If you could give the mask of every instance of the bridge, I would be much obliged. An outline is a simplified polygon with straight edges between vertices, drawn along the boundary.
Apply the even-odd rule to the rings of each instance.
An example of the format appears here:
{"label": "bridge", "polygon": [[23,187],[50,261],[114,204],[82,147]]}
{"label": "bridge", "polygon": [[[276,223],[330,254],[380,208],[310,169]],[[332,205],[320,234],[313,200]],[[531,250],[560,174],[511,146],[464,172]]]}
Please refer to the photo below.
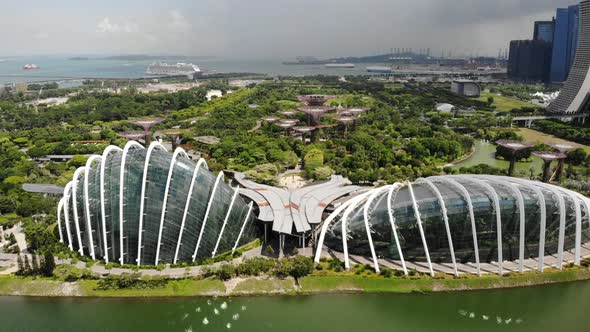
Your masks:
{"label": "bridge", "polygon": [[530,128],[534,121],[538,120],[557,119],[563,119],[570,120],[579,119],[583,125],[585,123],[586,119],[590,114],[586,113],[581,113],[577,114],[552,114],[542,115],[520,116],[516,116],[512,117],[512,121],[525,121],[525,127]]}

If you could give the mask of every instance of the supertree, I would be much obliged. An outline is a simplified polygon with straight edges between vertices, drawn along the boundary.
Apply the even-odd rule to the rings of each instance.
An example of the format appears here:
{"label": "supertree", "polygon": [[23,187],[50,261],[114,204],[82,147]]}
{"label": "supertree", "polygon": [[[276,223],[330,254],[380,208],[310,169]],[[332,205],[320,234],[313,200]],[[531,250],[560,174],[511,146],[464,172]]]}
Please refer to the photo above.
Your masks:
{"label": "supertree", "polygon": [[[551,162],[557,160],[561,163],[567,156],[560,152],[537,151],[531,152],[536,156],[540,158],[544,161],[543,169],[542,182],[550,182],[550,168]],[[556,172],[557,174],[557,169]]]}
{"label": "supertree", "polygon": [[345,127],[345,137],[347,134],[348,130],[348,126],[355,121],[355,118],[351,116],[340,116],[336,118],[336,120],[342,123]]}
{"label": "supertree", "polygon": [[302,141],[305,143],[306,142],[305,138],[305,134],[308,133],[315,131],[318,128],[314,127],[304,126],[301,126],[297,127],[293,127],[293,131],[294,130],[300,133],[302,137]]}
{"label": "supertree", "polygon": [[323,115],[328,112],[334,110],[334,107],[322,106],[305,106],[303,107],[298,107],[298,110],[307,114],[308,122],[307,120],[307,124],[308,126],[312,126],[314,127],[320,125],[320,120]]}
{"label": "supertree", "polygon": [[179,129],[167,129],[165,130],[161,130],[160,133],[165,136],[171,141],[172,148],[173,152],[177,147],[178,145],[178,141],[179,137],[186,131]]}
{"label": "supertree", "polygon": [[276,112],[284,116],[289,117],[295,116],[298,112],[294,110],[279,110],[281,111]]}
{"label": "supertree", "polygon": [[140,140],[145,139],[146,133],[143,131],[126,131],[128,132],[123,132],[116,134],[119,136],[125,138],[129,140],[139,141]]}
{"label": "supertree", "polygon": [[297,122],[287,121],[281,120],[283,121],[275,122],[274,124],[284,129],[285,129],[285,135],[288,136],[290,132],[290,129],[297,125]]}
{"label": "supertree", "polygon": [[[576,147],[572,145],[564,143],[561,143],[557,144],[552,144],[551,146],[558,151],[563,154],[567,156],[568,152],[569,152],[575,149]],[[560,182],[562,173],[563,173],[564,165],[566,158],[562,158],[564,159],[559,159],[558,167],[556,168],[555,180]]]}
{"label": "supertree", "polygon": [[153,126],[162,122],[166,121],[166,119],[164,118],[138,118],[140,119],[136,119],[128,120],[129,123],[139,126],[143,128],[145,132],[145,145],[148,146],[151,144],[151,135],[152,137],[151,129]]}
{"label": "supertree", "polygon": [[518,141],[510,140],[500,140],[495,142],[497,144],[505,149],[510,152],[510,163],[508,171],[508,176],[512,176],[513,174],[518,153],[525,151],[533,147],[533,145],[528,143]]}
{"label": "supertree", "polygon": [[321,106],[325,104],[328,101],[335,98],[335,96],[329,95],[301,95],[297,97],[299,101],[304,103],[309,106]]}

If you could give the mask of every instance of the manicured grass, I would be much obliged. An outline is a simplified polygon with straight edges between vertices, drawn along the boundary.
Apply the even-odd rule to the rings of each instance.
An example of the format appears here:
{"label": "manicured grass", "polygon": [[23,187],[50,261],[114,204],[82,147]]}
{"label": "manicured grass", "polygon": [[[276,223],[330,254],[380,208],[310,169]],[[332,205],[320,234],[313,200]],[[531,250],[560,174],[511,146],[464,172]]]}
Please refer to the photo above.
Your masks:
{"label": "manicured grass", "polygon": [[173,297],[194,296],[220,295],[225,293],[225,287],[222,281],[218,280],[201,280],[186,279],[182,280],[175,280],[169,281],[165,287],[148,289],[127,289],[105,290],[96,290],[97,284],[97,280],[85,280],[79,282],[84,296],[113,297],[160,297],[169,296]]}
{"label": "manicured grass", "polygon": [[456,278],[449,276],[439,279],[424,277],[393,277],[389,279],[374,275],[365,276],[349,275],[308,276],[300,280],[301,292],[311,293],[324,292],[356,291],[363,292],[393,292],[397,293],[466,290],[501,288],[519,287],[590,279],[590,270],[582,268],[574,268],[561,271],[549,270],[543,273],[532,272],[509,275],[501,277],[496,275],[486,275],[481,277],[471,276]]}
{"label": "manicured grass", "polygon": [[239,282],[233,290],[231,294],[263,294],[282,293],[286,293],[295,292],[294,284],[293,279],[289,278],[285,279],[260,279],[246,279]]}
{"label": "manicured grass", "polygon": [[[486,275],[479,277],[471,275],[457,278],[447,275],[439,275],[435,278],[424,276],[386,278],[368,271],[364,272],[359,275],[350,272],[336,273],[332,271],[323,271],[324,276],[318,274],[300,278],[298,288],[292,278],[281,279],[256,277],[229,281],[237,283],[228,295],[299,294],[336,292],[384,292],[401,293],[469,290],[519,287],[585,280],[590,280],[590,268],[573,267],[560,271],[548,268],[544,273],[532,272],[521,274],[516,273],[504,276]],[[169,281],[165,287],[146,289],[97,290],[98,280],[82,280],[75,282],[65,282],[40,278],[22,278],[11,275],[0,277],[0,295],[61,296],[124,297],[169,297],[226,295],[225,284],[219,280],[198,280],[190,279]]]}
{"label": "manicured grass", "polygon": [[590,153],[590,146],[584,145],[563,139],[557,137],[552,135],[548,134],[535,130],[527,128],[520,128],[515,132],[519,135],[522,136],[525,141],[532,143],[554,144],[568,144],[573,146],[582,148],[588,153]]}
{"label": "manicured grass", "polygon": [[500,96],[492,93],[486,92],[482,92],[480,97],[475,99],[485,102],[487,102],[489,96],[494,98],[494,102],[491,106],[495,106],[497,111],[510,111],[514,109],[519,109],[525,107],[536,107],[533,104],[509,97],[504,96]]}

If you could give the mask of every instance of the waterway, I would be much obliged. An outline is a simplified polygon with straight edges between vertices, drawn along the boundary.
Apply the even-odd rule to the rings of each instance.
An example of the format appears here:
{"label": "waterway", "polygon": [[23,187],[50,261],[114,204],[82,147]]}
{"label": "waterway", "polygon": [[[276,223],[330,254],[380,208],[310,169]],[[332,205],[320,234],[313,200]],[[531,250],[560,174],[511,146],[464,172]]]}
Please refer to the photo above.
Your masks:
{"label": "waterway", "polygon": [[[87,60],[69,60],[65,57],[49,56],[39,56],[37,57],[24,57],[2,58],[8,61],[0,62],[0,84],[37,81],[58,80],[62,78],[140,78],[146,76],[145,72],[147,67],[154,60],[140,60],[134,61],[91,58]],[[370,75],[365,68],[369,66],[382,65],[373,63],[357,64],[355,68],[327,68],[323,65],[284,65],[281,60],[274,59],[266,60],[241,60],[217,58],[213,59],[186,59],[181,62],[192,62],[203,70],[220,73],[252,73],[265,74],[273,76],[279,75],[292,76],[317,75]],[[39,66],[39,70],[26,71],[21,68],[26,64],[35,64]],[[164,62],[175,63],[179,61],[162,59]]]}
{"label": "waterway", "polygon": [[[508,169],[509,165],[508,161],[497,159],[495,157],[496,146],[493,144],[479,140],[476,140],[474,144],[475,152],[471,157],[455,165],[457,168],[464,167],[469,167],[481,164],[485,164],[502,169]],[[542,170],[543,164],[542,159],[532,156],[529,162],[516,162],[516,172],[524,173],[522,175],[529,176],[531,167],[534,169],[534,174],[539,174]]]}
{"label": "waterway", "polygon": [[590,316],[587,311],[590,298],[590,281],[537,287],[468,292],[425,294],[352,294],[268,297],[160,299],[52,298],[20,297],[0,297],[0,331],[255,331],[308,332],[323,331],[369,331],[374,332],[451,331],[455,332],[518,331],[526,332],[561,331],[575,332],[590,330]]}

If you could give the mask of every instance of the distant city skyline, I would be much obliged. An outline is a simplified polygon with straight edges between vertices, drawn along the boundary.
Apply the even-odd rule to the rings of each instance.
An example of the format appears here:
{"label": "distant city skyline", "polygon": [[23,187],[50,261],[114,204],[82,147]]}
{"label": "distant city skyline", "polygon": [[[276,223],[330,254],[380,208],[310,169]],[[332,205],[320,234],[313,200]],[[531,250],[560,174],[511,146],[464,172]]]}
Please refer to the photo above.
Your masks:
{"label": "distant city skyline", "polygon": [[555,14],[556,8],[576,4],[573,0],[388,0],[320,0],[281,1],[259,0],[246,1],[228,0],[173,0],[167,1],[147,0],[105,1],[80,4],[72,0],[56,0],[49,3],[37,0],[26,2],[10,2],[2,5],[0,13],[0,37],[3,42],[0,56],[74,54],[172,54],[253,59],[284,59],[302,55],[322,57],[359,56],[390,52],[391,48],[431,49],[430,55],[440,56],[442,52],[458,55],[498,55],[498,50],[508,48],[510,40],[532,38],[533,21],[551,19]]}

